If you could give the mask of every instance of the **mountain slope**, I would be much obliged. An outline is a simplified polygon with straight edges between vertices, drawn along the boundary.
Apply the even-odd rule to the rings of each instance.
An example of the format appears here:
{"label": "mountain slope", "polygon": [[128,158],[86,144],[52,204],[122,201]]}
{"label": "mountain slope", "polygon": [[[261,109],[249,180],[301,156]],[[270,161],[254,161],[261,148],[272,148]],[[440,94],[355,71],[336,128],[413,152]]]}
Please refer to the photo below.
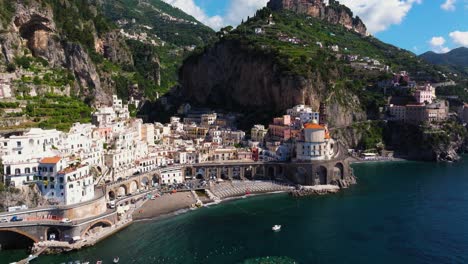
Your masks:
{"label": "mountain slope", "polygon": [[176,8],[160,0],[104,0],[102,6],[104,14],[119,25],[123,30],[132,35],[144,33],[149,41],[153,39],[156,44],[161,45],[168,43],[181,47],[188,46],[201,46],[214,37],[214,31],[210,28],[204,25],[191,16]]}
{"label": "mountain slope", "polygon": [[420,58],[424,59],[430,63],[438,65],[447,65],[464,67],[468,67],[468,48],[464,47],[459,47],[461,48],[454,49],[447,53],[441,54],[440,54],[430,51],[420,55]]}
{"label": "mountain slope", "polygon": [[[125,99],[134,96],[139,98],[154,99],[159,94],[164,93],[177,83],[177,69],[188,50],[195,46],[202,45],[214,36],[214,32],[180,10],[172,7],[159,0],[144,1],[120,0],[115,1],[87,0],[44,0],[14,1],[0,0],[0,73],[10,73],[1,77],[11,86],[12,96],[52,93],[78,97],[96,104],[109,103],[112,94],[116,93]],[[117,15],[120,11],[121,17]]]}
{"label": "mountain slope", "polygon": [[267,119],[273,115],[281,113],[295,104],[310,104],[318,110],[319,102],[327,102],[331,126],[346,126],[357,120],[364,120],[366,112],[371,115],[376,115],[379,107],[385,103],[382,93],[375,88],[378,81],[391,78],[391,71],[409,70],[415,79],[438,81],[443,78],[436,67],[420,60],[412,53],[384,43],[372,37],[365,36],[340,24],[328,23],[329,19],[322,17],[317,18],[283,9],[275,11],[265,8],[257,12],[256,16],[250,19],[231,32],[221,32],[223,36],[216,44],[201,50],[186,60],[180,72],[183,98],[195,104],[203,106],[214,106],[230,110],[241,111],[253,117],[263,116]]}

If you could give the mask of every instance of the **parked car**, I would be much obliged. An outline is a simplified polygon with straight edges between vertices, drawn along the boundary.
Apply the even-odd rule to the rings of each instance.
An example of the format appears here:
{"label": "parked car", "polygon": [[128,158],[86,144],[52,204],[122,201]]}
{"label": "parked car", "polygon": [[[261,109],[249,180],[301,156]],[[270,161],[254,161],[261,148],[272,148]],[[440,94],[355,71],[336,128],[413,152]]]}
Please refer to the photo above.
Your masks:
{"label": "parked car", "polygon": [[0,223],[7,223],[10,221],[6,218],[1,218],[0,221]]}
{"label": "parked car", "polygon": [[10,222],[18,222],[23,221],[23,219],[17,216],[13,216],[10,220]]}
{"label": "parked car", "polygon": [[63,218],[61,221],[61,223],[71,223],[72,221],[68,218]]}

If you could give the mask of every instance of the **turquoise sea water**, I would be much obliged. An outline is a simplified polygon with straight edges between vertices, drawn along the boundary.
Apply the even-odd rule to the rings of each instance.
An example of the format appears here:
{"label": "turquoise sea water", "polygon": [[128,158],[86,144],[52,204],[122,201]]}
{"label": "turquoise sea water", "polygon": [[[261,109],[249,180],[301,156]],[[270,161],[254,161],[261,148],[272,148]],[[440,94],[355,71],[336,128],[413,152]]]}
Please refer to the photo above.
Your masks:
{"label": "turquoise sea water", "polygon": [[[137,223],[123,231],[91,248],[78,252],[57,256],[41,256],[35,263],[60,263],[75,260],[111,263],[114,256],[120,256],[120,263],[243,263],[247,260],[270,256],[271,263],[278,263],[271,256],[283,257],[283,263],[291,263],[287,259],[302,263],[468,263],[468,158],[462,162],[453,164],[439,164],[406,162],[354,165],[355,173],[359,179],[359,184],[336,195],[295,199],[285,195],[262,196],[235,201],[162,220]],[[0,263],[16,260],[23,256],[23,252],[0,252]],[[270,231],[274,224],[283,224],[283,231],[276,233]]]}

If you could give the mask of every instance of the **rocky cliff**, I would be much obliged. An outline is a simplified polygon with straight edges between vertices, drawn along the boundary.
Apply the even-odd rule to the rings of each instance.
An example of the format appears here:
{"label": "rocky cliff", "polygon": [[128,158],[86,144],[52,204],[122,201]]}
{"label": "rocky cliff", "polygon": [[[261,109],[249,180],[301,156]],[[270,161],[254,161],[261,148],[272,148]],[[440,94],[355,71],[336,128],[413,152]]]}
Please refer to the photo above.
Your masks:
{"label": "rocky cliff", "polygon": [[[117,74],[122,75],[123,71],[133,74],[135,64],[132,51],[128,46],[124,37],[111,23],[105,19],[99,11],[99,3],[94,1],[81,2],[49,0],[45,1],[32,0],[30,1],[14,1],[0,4],[0,8],[9,7],[9,13],[1,18],[0,29],[0,72],[7,70],[11,71],[16,68],[16,79],[12,80],[12,83],[33,73],[39,78],[51,71],[65,69],[70,72],[75,79],[70,88],[60,88],[67,91],[69,95],[76,95],[87,99],[96,104],[109,104],[112,94],[116,94],[116,84],[113,78]],[[151,73],[151,80],[158,85],[160,81],[158,54],[150,54],[152,59],[151,65],[154,70]],[[38,59],[43,62],[44,69],[38,69],[34,67],[25,68],[23,64],[18,64],[18,60],[26,60],[32,61]],[[122,89],[131,89],[132,83]],[[28,90],[38,90],[34,86]],[[28,82],[28,86],[34,85]]]}
{"label": "rocky cliff", "polygon": [[353,17],[353,14],[350,9],[345,6],[339,4],[339,2],[331,0],[327,6],[323,0],[270,0],[267,5],[272,11],[287,10],[300,14],[305,14],[316,18],[321,19],[333,24],[339,24],[362,35],[367,35],[367,29],[365,25],[359,17]]}
{"label": "rocky cliff", "polygon": [[384,130],[384,139],[387,145],[395,149],[396,154],[413,160],[436,161],[456,161],[460,159],[459,153],[467,152],[465,143],[468,135],[466,128],[458,124],[450,122],[445,123],[435,124],[421,126],[417,126],[406,124],[396,123],[392,123],[386,126]]}
{"label": "rocky cliff", "polygon": [[[194,56],[186,60],[180,71],[180,80],[184,99],[196,105],[218,108],[246,113],[269,113],[267,120],[275,114],[282,114],[287,109],[295,105],[302,104],[311,105],[318,111],[320,103],[327,101],[330,126],[347,126],[355,120],[361,120],[365,118],[365,114],[359,109],[359,100],[349,93],[342,94],[349,99],[346,105],[339,102],[339,98],[333,94],[329,80],[339,78],[339,73],[335,68],[325,72],[317,70],[312,72],[305,76],[285,74],[272,55],[249,51],[236,40],[223,40],[199,56]],[[256,122],[260,120],[259,115]]]}
{"label": "rocky cliff", "polygon": [[369,121],[348,127],[332,131],[332,136],[339,139],[348,149],[356,149],[364,151],[375,150],[386,148],[394,151],[396,156],[412,160],[433,161],[455,161],[460,158],[459,154],[468,151],[468,133],[466,128],[456,123],[449,122],[436,124],[424,125],[419,126],[397,122]]}

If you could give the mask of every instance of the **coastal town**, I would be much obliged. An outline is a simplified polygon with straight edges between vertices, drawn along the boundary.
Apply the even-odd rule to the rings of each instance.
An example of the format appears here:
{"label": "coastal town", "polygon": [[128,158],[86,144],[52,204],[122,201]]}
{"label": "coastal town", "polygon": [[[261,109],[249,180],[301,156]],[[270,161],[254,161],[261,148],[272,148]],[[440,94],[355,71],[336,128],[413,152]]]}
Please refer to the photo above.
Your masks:
{"label": "coastal town", "polygon": [[[231,198],[261,193],[290,192],[298,189],[298,184],[314,186],[309,192],[318,193],[336,192],[340,187],[346,188],[353,180],[346,161],[345,151],[331,138],[326,121],[327,114],[324,105],[315,111],[306,105],[299,105],[289,109],[285,115],[274,119],[269,126],[255,125],[251,130],[249,140],[244,131],[236,130],[236,114],[221,114],[211,111],[191,109],[190,105],[183,105],[180,109],[185,117],[172,117],[167,124],[156,123],[150,124],[130,116],[129,104],[139,105],[138,101],[132,100],[127,104],[114,95],[111,106],[98,107],[92,117],[92,123],[85,124],[75,123],[68,132],[33,128],[23,133],[13,133],[0,139],[3,174],[3,184],[23,194],[24,200],[10,202],[6,213],[1,213],[0,229],[19,228],[32,224],[40,229],[46,222],[48,226],[45,235],[30,235],[35,243],[34,252],[42,252],[47,248],[50,252],[76,249],[91,244],[128,225],[134,219],[147,219],[189,208],[193,209]],[[313,173],[309,173],[300,164],[311,166]],[[322,164],[332,162],[332,169]]]}
{"label": "coastal town", "polygon": [[[268,127],[259,124],[254,126],[247,133],[236,128],[238,113],[217,113],[211,110],[192,108],[189,103],[181,105],[178,110],[179,116],[172,116],[168,124],[154,123],[144,123],[142,119],[131,116],[129,108],[138,108],[141,102],[132,99],[127,103],[113,95],[112,105],[97,107],[92,116],[92,123],[74,123],[68,132],[51,129],[32,128],[22,133],[13,133],[0,138],[1,156],[3,171],[3,184],[17,190],[25,197],[36,197],[30,200],[14,201],[6,208],[8,212],[0,214],[1,222],[0,229],[20,228],[30,224],[41,226],[48,223],[43,235],[32,236],[35,253],[68,251],[91,245],[139,219],[149,219],[188,209],[193,209],[218,203],[223,200],[261,193],[290,192],[294,195],[332,193],[355,183],[346,158],[350,152],[356,161],[388,160],[379,153],[360,152],[357,156],[354,150],[345,150],[339,141],[334,140],[328,127],[326,105],[322,103],[318,109],[301,104],[288,109],[284,115],[273,119]],[[391,122],[408,123],[416,125],[442,122],[450,118],[448,101],[436,98],[434,86],[428,83],[418,85],[410,80],[406,72],[395,74],[388,89],[404,90],[408,96],[391,96],[382,118]],[[467,122],[467,105],[463,105],[459,111],[460,122]],[[313,173],[307,173],[301,164],[311,164]],[[327,162],[332,162],[332,169],[328,168]]]}
{"label": "coastal town", "polygon": [[[222,16],[208,17],[195,0],[193,8],[203,19],[167,0],[101,1],[0,1],[0,188],[0,260],[20,264],[78,257],[72,263],[107,263],[111,254],[115,263],[277,263],[272,256],[306,252],[304,256],[286,263],[341,263],[344,255],[364,255],[358,249],[377,245],[398,252],[396,260],[409,252],[400,233],[413,234],[417,245],[441,221],[419,228],[424,210],[437,209],[445,218],[445,204],[467,199],[436,193],[443,170],[464,171],[468,149],[468,70],[465,60],[468,48],[462,47],[446,53],[416,53],[382,41],[373,34],[392,29],[392,25],[365,25],[359,9],[377,10],[380,5],[345,6],[334,0],[269,0],[258,6],[247,6],[251,13],[229,26]],[[444,52],[458,42],[453,38],[464,32],[450,32],[451,42],[436,36],[426,46]],[[246,257],[265,257],[266,261],[246,261]],[[442,186],[457,194],[463,193],[448,184]],[[423,248],[415,257],[437,250]],[[186,227],[175,223],[180,220],[190,222]],[[388,254],[377,247],[374,254]],[[439,166],[439,162],[451,163],[455,166]],[[426,183],[418,174],[428,174]],[[415,232],[414,225],[422,230],[422,235]]]}

